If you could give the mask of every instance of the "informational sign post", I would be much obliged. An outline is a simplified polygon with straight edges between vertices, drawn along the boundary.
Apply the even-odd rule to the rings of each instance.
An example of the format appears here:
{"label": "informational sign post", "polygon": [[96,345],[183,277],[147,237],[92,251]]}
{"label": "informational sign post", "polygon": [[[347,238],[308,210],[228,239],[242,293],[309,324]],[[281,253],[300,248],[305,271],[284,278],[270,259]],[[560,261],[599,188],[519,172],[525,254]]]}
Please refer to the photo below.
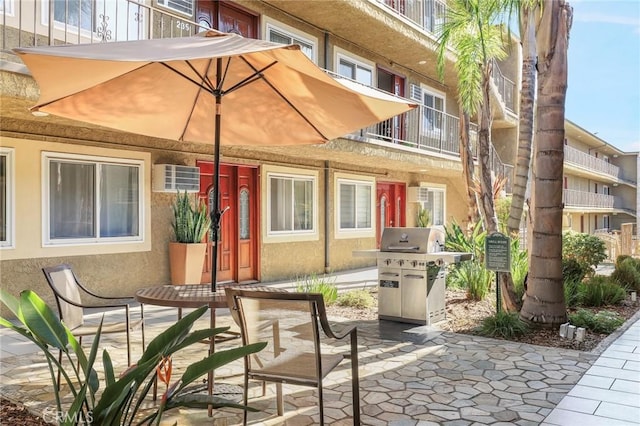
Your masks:
{"label": "informational sign post", "polygon": [[511,254],[511,242],[509,237],[499,232],[496,232],[486,237],[485,242],[485,269],[497,272],[496,273],[496,306],[497,312],[501,312],[501,305],[502,305],[498,272],[510,272]]}

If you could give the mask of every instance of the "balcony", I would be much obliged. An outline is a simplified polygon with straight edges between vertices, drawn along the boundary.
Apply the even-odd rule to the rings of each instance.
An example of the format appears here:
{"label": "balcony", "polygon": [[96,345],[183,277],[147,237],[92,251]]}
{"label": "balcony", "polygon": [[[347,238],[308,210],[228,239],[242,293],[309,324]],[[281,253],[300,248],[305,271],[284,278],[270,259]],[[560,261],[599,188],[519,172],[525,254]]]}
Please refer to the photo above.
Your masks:
{"label": "balcony", "polygon": [[514,82],[505,76],[500,69],[496,60],[493,60],[493,70],[492,72],[493,82],[498,91],[506,109],[515,115],[515,94],[516,86]]}
{"label": "balcony", "polygon": [[571,164],[593,173],[601,173],[609,176],[617,180],[620,176],[620,169],[616,166],[589,154],[567,145],[564,146],[564,160],[566,164]]}
{"label": "balcony", "polygon": [[[0,8],[3,12],[0,33],[2,50],[9,53],[12,48],[48,45],[113,42],[119,41],[192,36],[204,28],[177,13],[171,13],[134,0],[113,0],[109,1],[89,0],[43,0],[40,7],[23,7],[31,2],[23,0],[16,0],[12,2],[0,2]],[[426,154],[438,154],[459,157],[459,118],[432,108],[422,106],[412,111],[366,128],[348,137],[389,146],[398,147]],[[392,9],[392,13],[400,13],[417,23],[423,28],[433,33],[444,18],[445,7],[444,2],[437,0],[384,0],[384,4]],[[506,177],[506,192],[510,192],[512,166],[503,164],[492,146],[490,164],[495,176]],[[477,125],[471,124],[470,142],[477,158]],[[504,81],[499,87],[510,87]]]}
{"label": "balcony", "polygon": [[565,189],[563,191],[563,202],[566,209],[567,207],[574,208],[583,208],[603,210],[610,210],[614,209],[614,204],[616,200],[615,196],[575,190]]}

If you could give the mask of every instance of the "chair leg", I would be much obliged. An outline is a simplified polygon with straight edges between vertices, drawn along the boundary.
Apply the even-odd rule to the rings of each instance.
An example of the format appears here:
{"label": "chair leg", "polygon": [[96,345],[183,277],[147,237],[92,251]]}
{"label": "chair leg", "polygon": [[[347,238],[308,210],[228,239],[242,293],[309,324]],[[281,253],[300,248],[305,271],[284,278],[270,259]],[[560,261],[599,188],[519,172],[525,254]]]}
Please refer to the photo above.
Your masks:
{"label": "chair leg", "polygon": [[[61,377],[61,366],[58,366],[57,381],[57,391],[59,392],[61,388],[61,381],[60,383]],[[62,355],[63,351],[61,350],[60,349],[59,354],[58,360],[59,364],[61,365],[62,359]]]}
{"label": "chair leg", "polygon": [[352,346],[351,355],[352,378],[353,418],[353,424],[359,426],[361,422],[360,417],[360,408],[359,385],[359,372],[358,365],[357,342],[357,329],[355,329],[351,335],[351,348]]}
{"label": "chair leg", "polygon": [[283,416],[284,414],[284,404],[283,397],[282,384],[280,383],[276,383],[276,391],[277,411],[277,415],[279,416]]}
{"label": "chair leg", "polygon": [[320,422],[320,426],[324,426],[324,420],[323,399],[323,392],[321,378],[318,383],[318,389],[319,397],[318,395],[319,401],[319,410]]}
{"label": "chair leg", "polygon": [[145,325],[143,304],[140,304],[141,312],[141,327],[142,347],[143,354],[146,348],[145,341]]}
{"label": "chair leg", "polygon": [[[245,407],[247,406],[248,402],[248,390],[249,380],[247,372],[247,364],[245,359],[245,365],[244,386],[244,403]],[[246,426],[247,424],[248,417],[248,413],[246,409],[245,409],[243,413],[243,425]]]}

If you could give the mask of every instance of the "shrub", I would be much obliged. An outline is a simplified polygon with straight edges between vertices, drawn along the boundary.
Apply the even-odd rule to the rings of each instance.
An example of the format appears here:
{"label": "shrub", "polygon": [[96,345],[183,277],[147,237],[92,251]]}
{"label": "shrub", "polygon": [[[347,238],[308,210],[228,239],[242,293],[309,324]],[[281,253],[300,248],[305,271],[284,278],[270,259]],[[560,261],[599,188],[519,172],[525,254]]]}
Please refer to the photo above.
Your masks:
{"label": "shrub", "polygon": [[621,259],[624,256],[619,256],[617,260],[614,272],[612,273],[611,278],[626,289],[640,291],[640,260],[628,257]]}
{"label": "shrub", "polygon": [[606,247],[604,242],[596,236],[588,234],[569,231],[563,232],[562,243],[562,255],[563,259],[574,259],[579,263],[583,270],[589,273],[593,271],[593,268],[606,259]]}
{"label": "shrub", "polygon": [[624,319],[614,312],[604,310],[595,314],[588,310],[582,309],[574,314],[569,314],[569,319],[571,324],[577,327],[582,327],[596,333],[601,333],[610,334],[624,323]]}
{"label": "shrub", "polygon": [[579,302],[579,288],[582,280],[568,279],[564,278],[563,281],[564,297],[566,306],[571,308],[576,306]]}
{"label": "shrub", "polygon": [[587,272],[580,264],[576,259],[572,258],[562,258],[563,282],[581,282],[584,278]]}
{"label": "shrub", "polygon": [[475,300],[482,300],[488,294],[493,278],[491,271],[486,270],[482,264],[477,261],[466,261],[457,266],[451,273],[450,283],[453,287],[466,289],[468,298]]}
{"label": "shrub", "polygon": [[319,277],[313,274],[304,278],[303,281],[298,281],[296,289],[297,292],[312,293],[322,293],[325,304],[329,305],[333,304],[337,300],[338,294],[337,286],[333,282],[329,282],[327,277]]}
{"label": "shrub", "polygon": [[608,277],[600,276],[596,276],[585,282],[580,283],[578,291],[579,302],[585,306],[595,306],[614,305],[624,300],[626,296],[626,292],[621,286],[614,282]]}
{"label": "shrub", "polygon": [[375,300],[370,291],[363,289],[355,290],[349,291],[339,295],[337,299],[337,304],[341,306],[350,307],[358,309],[367,309],[373,307],[375,303]]}
{"label": "shrub", "polygon": [[518,313],[510,313],[505,311],[501,311],[492,316],[485,318],[477,331],[482,335],[490,337],[501,337],[507,339],[512,339],[515,337],[523,335],[528,331],[528,327],[526,323],[521,320]]}
{"label": "shrub", "polygon": [[211,220],[204,203],[200,202],[196,204],[192,204],[186,189],[184,193],[178,192],[177,196],[172,207],[174,215],[174,219],[172,225],[176,241],[180,243],[200,243],[211,226]]}
{"label": "shrub", "polygon": [[477,223],[469,236],[467,236],[457,223],[453,222],[449,227],[445,229],[446,236],[445,241],[445,249],[448,251],[466,252],[474,254],[474,259],[480,262],[484,262],[484,248],[486,236],[486,232],[482,228],[482,222]]}

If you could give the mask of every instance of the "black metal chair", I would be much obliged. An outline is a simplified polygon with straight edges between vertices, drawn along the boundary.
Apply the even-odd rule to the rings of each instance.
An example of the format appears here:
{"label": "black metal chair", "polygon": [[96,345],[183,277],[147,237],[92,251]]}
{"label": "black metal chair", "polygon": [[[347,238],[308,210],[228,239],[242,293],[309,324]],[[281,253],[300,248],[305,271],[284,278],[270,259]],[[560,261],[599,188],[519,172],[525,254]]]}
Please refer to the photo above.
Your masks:
{"label": "black metal chair", "polygon": [[[136,301],[131,297],[120,298],[101,296],[91,291],[81,284],[69,264],[63,264],[52,267],[46,267],[42,269],[49,285],[53,291],[61,321],[67,326],[78,339],[79,343],[82,344],[82,337],[96,334],[98,325],[87,325],[84,321],[84,308],[125,308],[125,318],[124,322],[104,323],[102,327],[102,334],[120,333],[125,332],[127,341],[127,365],[131,365],[130,331],[140,326],[142,338],[142,351],[145,347],[144,324],[144,314],[143,305],[140,303],[140,319],[131,322],[129,304]],[[82,298],[92,297],[97,301],[109,302],[106,304],[87,304]],[[62,360],[62,351],[60,351],[59,360]],[[60,372],[58,372],[58,383],[60,383]]]}
{"label": "black metal chair", "polygon": [[[245,357],[244,400],[246,406],[248,398],[248,379],[316,387],[318,391],[320,419],[320,425],[324,424],[322,380],[345,358],[351,359],[354,424],[360,425],[360,412],[357,346],[357,330],[355,326],[350,326],[340,333],[334,332],[327,319],[322,295],[309,293],[290,293],[267,291],[246,290],[235,288],[225,288],[230,310],[235,320],[239,322],[244,345],[259,342],[268,342],[267,347],[258,353]],[[321,353],[320,330],[330,339],[342,339],[350,335],[350,354]],[[283,398],[280,384],[277,388],[277,406],[278,416],[283,414]],[[247,411],[244,415],[244,425],[247,421]]]}

